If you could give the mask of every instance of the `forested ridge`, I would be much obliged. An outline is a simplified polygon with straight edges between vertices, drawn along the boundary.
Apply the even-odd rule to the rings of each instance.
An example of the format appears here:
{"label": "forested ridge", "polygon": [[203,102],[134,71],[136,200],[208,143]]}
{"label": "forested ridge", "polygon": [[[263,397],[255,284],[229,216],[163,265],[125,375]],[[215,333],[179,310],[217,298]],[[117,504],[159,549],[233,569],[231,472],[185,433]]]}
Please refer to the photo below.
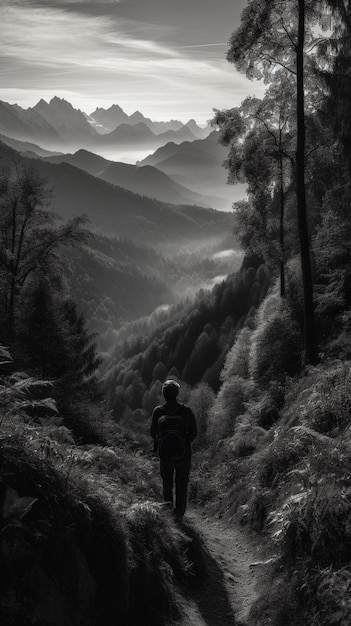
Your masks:
{"label": "forested ridge", "polygon": [[[138,284],[153,283],[163,296],[169,296],[160,276],[152,282],[144,265],[158,265],[158,256],[129,242],[98,238],[92,243],[83,217],[60,223],[50,209],[50,198],[45,182],[34,169],[18,169],[14,177],[4,170],[0,178],[1,224],[1,309],[0,398],[1,420],[1,553],[4,576],[1,585],[0,608],[2,624],[156,625],[181,621],[183,596],[191,594],[206,577],[204,542],[191,525],[176,526],[162,506],[156,460],[151,455],[149,420],[152,407],[159,402],[162,382],[168,375],[181,381],[181,400],[190,404],[196,415],[200,433],[195,443],[190,498],[194,505],[223,516],[234,529],[240,522],[272,554],[257,598],[246,619],[249,626],[348,625],[351,621],[350,589],[351,528],[350,448],[351,444],[350,311],[351,302],[350,141],[350,4],[348,0],[250,1],[230,42],[227,59],[248,76],[265,79],[268,88],[263,99],[249,98],[234,110],[216,111],[214,121],[221,142],[228,148],[227,169],[230,182],[247,184],[248,200],[234,205],[236,233],[245,255],[241,268],[214,287],[128,323],[115,330],[113,350],[101,362],[94,335],[79,307],[88,308],[80,278],[90,253],[108,265],[107,252],[116,246],[113,263],[122,263],[117,254],[139,256],[145,269],[131,278]],[[63,250],[68,250],[79,271],[70,279]],[[175,275],[180,277],[184,267],[180,260]]]}

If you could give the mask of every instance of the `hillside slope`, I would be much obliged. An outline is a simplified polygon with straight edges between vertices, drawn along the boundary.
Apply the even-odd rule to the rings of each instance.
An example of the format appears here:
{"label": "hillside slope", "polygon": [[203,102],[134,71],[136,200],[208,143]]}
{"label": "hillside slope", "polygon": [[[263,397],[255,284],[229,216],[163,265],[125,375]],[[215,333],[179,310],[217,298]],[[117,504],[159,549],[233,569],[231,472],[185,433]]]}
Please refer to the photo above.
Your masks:
{"label": "hillside slope", "polygon": [[205,138],[191,142],[186,141],[178,145],[172,142],[163,146],[139,162],[140,165],[151,165],[158,168],[181,184],[203,195],[215,196],[221,198],[221,203],[214,205],[218,208],[230,209],[233,202],[245,196],[245,185],[227,185],[227,174],[222,165],[227,156],[227,150],[218,143],[218,135],[215,131]]}
{"label": "hillside slope", "polygon": [[52,163],[60,163],[64,162],[68,163],[117,186],[122,187],[135,193],[157,199],[164,202],[175,204],[190,204],[195,203],[201,206],[210,206],[210,200],[177,183],[168,176],[156,168],[151,166],[140,167],[130,164],[111,161],[99,156],[85,150],[80,150],[73,154],[65,154],[53,157],[49,156],[46,160]]}
{"label": "hillside slope", "polygon": [[[55,189],[51,207],[65,220],[84,213],[91,221],[92,227],[107,233],[153,245],[170,242],[189,242],[211,240],[224,236],[232,226],[233,218],[230,214],[200,207],[196,212],[196,220],[188,208],[164,203],[141,196],[101,180],[82,170],[65,163],[59,164],[50,164],[39,159],[23,161],[23,156],[22,161],[35,168],[49,183]],[[9,165],[13,167],[13,160],[21,160],[20,154],[2,143],[0,147],[0,154]]]}

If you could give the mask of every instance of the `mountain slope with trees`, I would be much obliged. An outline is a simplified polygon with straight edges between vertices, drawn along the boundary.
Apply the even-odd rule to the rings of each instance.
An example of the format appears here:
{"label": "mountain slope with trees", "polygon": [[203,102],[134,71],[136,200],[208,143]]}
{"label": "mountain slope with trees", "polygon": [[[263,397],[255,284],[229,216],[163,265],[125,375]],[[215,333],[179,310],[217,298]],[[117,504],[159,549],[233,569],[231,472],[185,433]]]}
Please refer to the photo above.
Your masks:
{"label": "mountain slope with trees", "polygon": [[65,162],[82,169],[104,180],[117,186],[122,187],[140,195],[156,198],[161,201],[179,205],[184,204],[188,205],[194,203],[201,206],[210,206],[210,200],[196,193],[177,183],[165,174],[156,168],[151,166],[146,166],[142,167],[120,162],[110,161],[85,150],[80,150],[73,154],[66,154],[54,156],[49,156],[46,160],[52,163],[60,163]]}
{"label": "mountain slope with trees", "polygon": [[91,227],[103,232],[130,239],[154,246],[158,244],[179,242],[183,244],[194,242],[214,241],[226,236],[233,223],[233,217],[227,213],[208,208],[199,207],[195,212],[191,206],[179,206],[161,202],[134,193],[101,180],[82,170],[65,163],[59,164],[46,163],[40,159],[26,159],[4,144],[0,144],[0,154],[4,160],[3,165],[22,161],[38,171],[54,189],[52,204],[53,210],[65,220],[84,214],[91,222]]}
{"label": "mountain slope with trees", "polygon": [[181,589],[192,587],[197,557],[201,558],[203,547],[176,528],[158,503],[160,499],[152,462],[139,456],[142,440],[129,435],[113,421],[98,390],[97,371],[101,362],[97,353],[95,339],[65,286],[60,246],[79,249],[87,243],[88,234],[81,219],[60,226],[49,206],[45,183],[37,173],[24,167],[12,173],[2,170],[0,182],[1,230],[0,281],[1,285],[0,390],[0,498],[1,558],[0,611],[2,625],[30,623],[81,624],[120,624],[140,626],[146,623],[163,624],[165,619],[179,618]]}

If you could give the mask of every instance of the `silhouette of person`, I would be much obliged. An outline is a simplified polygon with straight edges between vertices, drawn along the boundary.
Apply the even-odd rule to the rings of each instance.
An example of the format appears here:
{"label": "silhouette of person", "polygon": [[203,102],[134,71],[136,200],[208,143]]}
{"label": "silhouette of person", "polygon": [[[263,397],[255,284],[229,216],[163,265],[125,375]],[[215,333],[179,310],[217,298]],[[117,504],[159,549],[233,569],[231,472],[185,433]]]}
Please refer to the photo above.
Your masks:
{"label": "silhouette of person", "polygon": [[[181,521],[186,510],[188,481],[191,465],[191,443],[197,435],[197,427],[195,418],[191,408],[177,401],[180,386],[176,381],[168,379],[164,383],[162,389],[165,402],[155,407],[153,411],[150,432],[154,442],[154,451],[157,451],[160,458],[160,472],[162,480],[164,501],[168,503],[172,509],[176,520]],[[175,503],[174,500],[174,481],[175,483]]]}

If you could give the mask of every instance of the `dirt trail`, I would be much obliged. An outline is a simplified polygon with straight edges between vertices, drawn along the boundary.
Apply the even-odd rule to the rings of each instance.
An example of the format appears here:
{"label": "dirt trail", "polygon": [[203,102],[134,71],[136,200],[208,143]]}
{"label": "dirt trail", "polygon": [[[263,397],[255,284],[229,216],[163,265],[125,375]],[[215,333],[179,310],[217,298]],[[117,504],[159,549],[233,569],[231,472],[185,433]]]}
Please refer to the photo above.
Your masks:
{"label": "dirt trail", "polygon": [[190,527],[198,533],[205,543],[207,549],[206,568],[209,574],[204,581],[198,588],[194,596],[184,605],[184,617],[179,626],[237,626],[245,624],[246,618],[251,607],[258,594],[258,589],[260,582],[267,572],[267,567],[261,564],[264,559],[262,547],[250,540],[245,530],[226,523],[222,520],[207,516],[196,510],[192,509],[187,513],[184,525],[185,532],[189,534]]}

